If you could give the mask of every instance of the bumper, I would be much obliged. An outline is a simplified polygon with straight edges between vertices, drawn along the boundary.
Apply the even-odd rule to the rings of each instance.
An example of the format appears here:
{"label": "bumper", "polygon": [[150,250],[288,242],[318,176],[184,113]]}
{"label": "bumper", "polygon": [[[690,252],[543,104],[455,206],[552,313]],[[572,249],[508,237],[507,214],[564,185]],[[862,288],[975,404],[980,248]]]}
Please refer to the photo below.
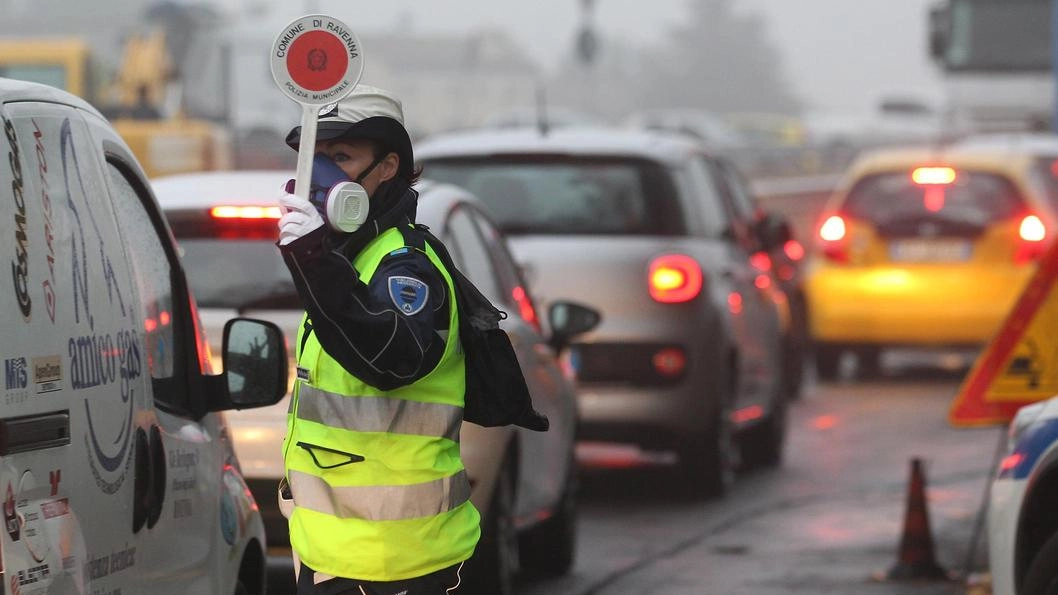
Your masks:
{"label": "bumper", "polygon": [[1012,266],[1008,269],[969,269],[956,271],[943,267],[898,268],[894,267],[863,268],[823,266],[817,269],[808,284],[811,335],[815,341],[824,343],[926,346],[971,345],[984,343],[993,335],[1016,300],[1032,272],[1032,268]]}
{"label": "bumper", "polygon": [[706,388],[690,382],[685,382],[678,386],[666,388],[582,386],[578,394],[581,422],[578,438],[586,441],[631,442],[649,448],[665,449],[678,447],[685,440],[700,435],[707,426],[708,416],[714,409]]}

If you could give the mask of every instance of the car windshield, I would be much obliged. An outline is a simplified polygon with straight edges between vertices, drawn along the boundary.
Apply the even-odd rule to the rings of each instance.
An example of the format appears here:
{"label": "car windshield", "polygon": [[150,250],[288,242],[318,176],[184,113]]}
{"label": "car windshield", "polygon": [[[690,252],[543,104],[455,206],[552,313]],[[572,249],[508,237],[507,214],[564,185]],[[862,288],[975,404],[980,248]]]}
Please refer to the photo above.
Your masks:
{"label": "car windshield", "polygon": [[955,179],[949,184],[922,184],[914,182],[910,171],[873,175],[862,179],[850,191],[842,209],[848,216],[882,224],[905,220],[946,220],[985,226],[990,222],[1009,218],[1025,210],[1023,201],[1013,184],[1002,176],[969,171],[954,171]]}
{"label": "car windshield", "polygon": [[183,238],[177,237],[190,286],[199,306],[207,308],[232,308],[241,310],[257,308],[278,309],[297,308],[301,307],[289,273],[274,243],[270,240],[225,239],[201,238]]}
{"label": "car windshield", "polygon": [[494,219],[506,234],[595,235],[678,235],[685,232],[674,185],[664,167],[655,163],[633,159],[548,157],[527,155],[468,159],[442,159],[428,162],[425,168],[430,179],[460,185],[481,199]]}

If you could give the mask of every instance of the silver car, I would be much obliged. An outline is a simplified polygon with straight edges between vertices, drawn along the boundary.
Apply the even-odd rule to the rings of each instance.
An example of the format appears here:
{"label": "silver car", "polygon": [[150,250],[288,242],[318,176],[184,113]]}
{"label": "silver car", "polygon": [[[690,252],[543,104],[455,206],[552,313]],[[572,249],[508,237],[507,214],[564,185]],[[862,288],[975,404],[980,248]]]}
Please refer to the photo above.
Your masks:
{"label": "silver car", "polygon": [[[562,574],[572,568],[576,527],[574,441],[577,415],[571,367],[558,356],[583,322],[596,314],[572,303],[553,307],[551,315],[568,321],[545,338],[532,297],[511,259],[503,237],[474,197],[457,187],[421,181],[417,219],[446,243],[456,264],[495,305],[510,314],[502,325],[512,340],[536,407],[551,420],[550,431],[539,433],[512,427],[486,428],[466,423],[461,434],[461,451],[472,485],[472,500],[483,515],[482,541],[464,577],[469,592],[509,594],[520,566],[546,574]],[[226,320],[239,314],[276,322],[293,342],[304,312],[276,245],[277,195],[292,171],[260,171],[256,172],[220,172],[174,176],[153,180],[154,190],[177,239],[208,338],[216,342]],[[286,430],[288,396],[273,408],[234,412],[227,415],[243,470],[263,510],[270,546],[289,547],[286,522],[276,506],[276,487],[284,472],[280,446]]]}
{"label": "silver car", "polygon": [[720,197],[720,185],[694,142],[674,136],[642,131],[566,127],[542,134],[538,129],[468,131],[430,138],[417,147],[417,157],[429,178],[459,185],[479,197],[507,236],[541,303],[571,300],[592,305],[602,313],[602,324],[573,347],[574,361],[580,383],[581,440],[595,442],[633,443],[647,450],[676,451],[689,487],[701,495],[719,495],[728,488],[740,456],[749,463],[778,464],[785,436],[786,403],[782,381],[782,335],[787,314],[784,296],[771,273],[750,261],[761,242],[742,226],[733,225]]}

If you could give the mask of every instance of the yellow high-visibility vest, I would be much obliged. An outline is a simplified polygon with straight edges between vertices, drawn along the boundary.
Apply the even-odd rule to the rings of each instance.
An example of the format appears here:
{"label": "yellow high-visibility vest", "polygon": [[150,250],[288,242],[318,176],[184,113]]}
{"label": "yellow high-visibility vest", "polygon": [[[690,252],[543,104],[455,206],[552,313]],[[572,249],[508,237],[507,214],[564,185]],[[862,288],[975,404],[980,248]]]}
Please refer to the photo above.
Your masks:
{"label": "yellow high-visibility vest", "polygon": [[[428,244],[420,248],[443,275],[449,294],[449,330],[444,352],[436,368],[418,381],[390,391],[380,391],[349,373],[323,350],[313,332],[306,339],[304,323],[297,339],[299,377],[293,391],[284,448],[285,471],[295,502],[289,524],[291,545],[303,563],[323,574],[373,581],[394,581],[422,576],[464,561],[472,555],[480,535],[480,516],[469,499],[470,487],[459,453],[459,430],[463,414],[465,383],[465,358],[459,346],[458,317],[452,278]],[[384,256],[407,246],[399,229],[393,228],[380,235],[359,253],[353,263],[362,281],[368,285]]]}

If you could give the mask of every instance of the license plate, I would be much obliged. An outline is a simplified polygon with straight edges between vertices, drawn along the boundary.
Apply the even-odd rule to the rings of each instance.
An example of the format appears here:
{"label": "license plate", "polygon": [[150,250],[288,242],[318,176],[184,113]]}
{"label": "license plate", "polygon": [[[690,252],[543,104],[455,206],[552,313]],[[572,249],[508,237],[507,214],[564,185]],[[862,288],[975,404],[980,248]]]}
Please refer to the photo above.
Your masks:
{"label": "license plate", "polygon": [[972,246],[970,241],[964,240],[904,240],[890,242],[890,260],[902,262],[956,262],[968,260],[972,253]]}

